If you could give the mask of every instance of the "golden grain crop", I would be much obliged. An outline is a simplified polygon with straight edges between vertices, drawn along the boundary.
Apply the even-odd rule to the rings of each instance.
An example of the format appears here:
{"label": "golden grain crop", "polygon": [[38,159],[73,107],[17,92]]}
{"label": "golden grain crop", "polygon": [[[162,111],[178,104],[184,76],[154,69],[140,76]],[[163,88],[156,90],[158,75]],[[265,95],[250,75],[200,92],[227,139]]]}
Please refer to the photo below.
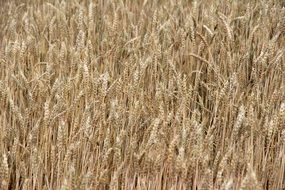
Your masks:
{"label": "golden grain crop", "polygon": [[91,0],[0,0],[0,189],[46,190],[61,189],[71,190],[100,189],[166,189],[189,190],[219,189],[232,190],[285,189],[285,66],[284,61],[285,39],[285,6],[282,0],[261,0],[257,1],[235,0]]}

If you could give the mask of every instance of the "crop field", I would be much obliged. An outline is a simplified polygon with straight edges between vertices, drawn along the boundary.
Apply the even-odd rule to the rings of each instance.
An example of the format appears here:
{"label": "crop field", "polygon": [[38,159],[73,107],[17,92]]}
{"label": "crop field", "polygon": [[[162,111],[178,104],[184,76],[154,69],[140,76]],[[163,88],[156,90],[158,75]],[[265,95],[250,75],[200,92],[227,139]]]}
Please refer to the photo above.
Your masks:
{"label": "crop field", "polygon": [[192,190],[285,190],[285,1],[277,0],[94,0],[0,0],[0,190]]}

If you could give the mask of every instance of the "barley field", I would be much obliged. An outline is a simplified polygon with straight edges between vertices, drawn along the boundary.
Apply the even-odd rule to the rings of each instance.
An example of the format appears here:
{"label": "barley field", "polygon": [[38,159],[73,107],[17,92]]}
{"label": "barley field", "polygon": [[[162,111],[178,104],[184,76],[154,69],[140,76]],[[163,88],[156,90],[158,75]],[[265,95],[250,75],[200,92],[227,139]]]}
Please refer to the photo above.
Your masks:
{"label": "barley field", "polygon": [[0,0],[0,190],[31,190],[184,190],[260,190],[264,189],[285,190],[285,2],[281,0],[113,0]]}

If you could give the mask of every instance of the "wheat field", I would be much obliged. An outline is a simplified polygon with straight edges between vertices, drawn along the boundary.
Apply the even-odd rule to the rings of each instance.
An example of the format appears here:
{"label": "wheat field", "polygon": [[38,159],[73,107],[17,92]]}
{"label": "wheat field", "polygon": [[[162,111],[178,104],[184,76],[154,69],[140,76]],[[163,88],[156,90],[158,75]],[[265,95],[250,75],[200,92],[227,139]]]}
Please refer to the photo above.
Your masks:
{"label": "wheat field", "polygon": [[0,190],[58,190],[137,190],[155,189],[184,190],[192,189],[199,190],[258,190],[265,189],[280,190],[285,189],[285,64],[284,60],[285,40],[285,1],[278,0],[126,0],[0,0]]}

